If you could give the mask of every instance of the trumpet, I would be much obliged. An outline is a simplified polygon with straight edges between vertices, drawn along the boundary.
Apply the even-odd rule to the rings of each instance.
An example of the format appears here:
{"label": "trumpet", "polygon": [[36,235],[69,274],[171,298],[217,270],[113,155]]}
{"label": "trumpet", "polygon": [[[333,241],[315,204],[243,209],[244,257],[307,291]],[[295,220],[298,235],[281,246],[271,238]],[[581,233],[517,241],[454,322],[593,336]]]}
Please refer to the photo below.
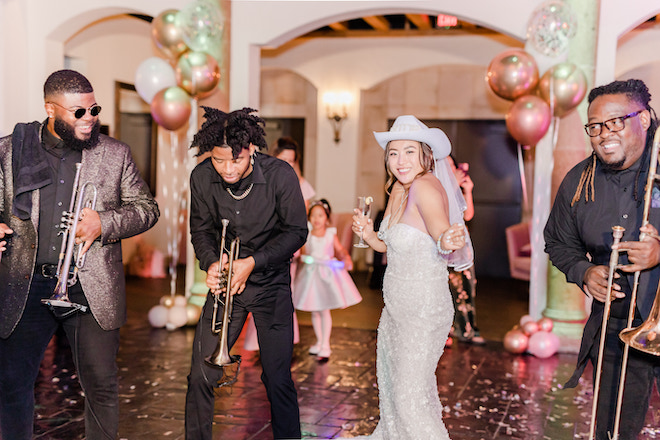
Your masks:
{"label": "trumpet", "polygon": [[93,192],[91,201],[85,206],[95,210],[97,195],[96,185],[88,181],[78,190],[82,163],[76,163],[76,169],[73,187],[73,191],[68,211],[63,211],[60,226],[63,230],[62,235],[62,241],[57,268],[56,275],[58,282],[51,297],[40,301],[53,309],[57,307],[71,309],[59,317],[65,317],[76,311],[86,312],[88,307],[71,302],[68,295],[68,288],[72,286],[77,282],[79,269],[83,267],[86,255],[82,253],[83,244],[79,245],[75,261],[71,270],[75,245],[75,236],[88,187]]}
{"label": "trumpet", "polygon": [[[220,293],[215,294],[211,324],[211,331],[215,334],[219,334],[218,342],[214,351],[211,355],[204,359],[209,364],[216,367],[223,367],[232,365],[240,361],[240,356],[230,356],[228,342],[228,328],[231,317],[231,313],[233,306],[233,298],[230,293],[232,277],[233,263],[239,254],[240,240],[237,236],[231,243],[228,255],[228,264],[227,269],[221,271],[219,288],[225,290],[225,299],[224,304],[220,298]],[[222,265],[222,258],[225,252],[226,231],[229,223],[228,219],[222,219],[222,231],[220,249],[220,265]],[[221,304],[223,308],[222,320],[218,322],[218,311]]]}

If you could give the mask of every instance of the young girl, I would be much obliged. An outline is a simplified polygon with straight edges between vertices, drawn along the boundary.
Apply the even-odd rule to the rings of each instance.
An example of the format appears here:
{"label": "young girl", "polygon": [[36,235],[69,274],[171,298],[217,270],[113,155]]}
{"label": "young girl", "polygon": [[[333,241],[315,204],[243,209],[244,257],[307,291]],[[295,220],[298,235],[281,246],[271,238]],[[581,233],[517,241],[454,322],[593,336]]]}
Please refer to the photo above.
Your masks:
{"label": "young girl", "polygon": [[311,225],[311,231],[303,248],[293,292],[293,302],[296,309],[311,312],[313,326],[317,340],[316,344],[310,348],[309,353],[318,356],[319,360],[327,360],[331,354],[330,343],[330,337],[332,325],[331,309],[344,308],[359,303],[362,299],[358,290],[347,271],[352,269],[352,261],[350,255],[339,242],[337,235],[337,229],[329,226],[331,208],[326,200],[322,199],[311,203],[308,213],[308,219]]}

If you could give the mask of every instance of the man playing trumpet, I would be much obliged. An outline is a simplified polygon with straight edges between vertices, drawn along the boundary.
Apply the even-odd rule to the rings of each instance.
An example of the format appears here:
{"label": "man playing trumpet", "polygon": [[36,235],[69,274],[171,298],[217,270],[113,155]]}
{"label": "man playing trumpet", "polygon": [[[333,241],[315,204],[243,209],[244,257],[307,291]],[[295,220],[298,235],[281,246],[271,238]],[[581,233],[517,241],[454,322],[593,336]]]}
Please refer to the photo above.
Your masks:
{"label": "man playing trumpet", "polygon": [[[576,369],[566,386],[575,388],[588,360],[593,364],[595,378],[599,355],[600,335],[608,290],[609,262],[613,242],[612,227],[616,225],[626,228],[621,242],[613,247],[621,254],[620,265],[614,276],[610,317],[607,321],[600,382],[600,392],[597,398],[596,438],[606,440],[615,435],[614,424],[624,348],[618,333],[627,326],[635,273],[640,271],[633,325],[638,326],[649,316],[660,277],[660,245],[657,228],[660,223],[660,192],[654,180],[651,200],[643,200],[651,161],[657,161],[658,157],[650,157],[654,134],[658,125],[655,113],[649,104],[651,97],[647,87],[641,80],[616,81],[593,89],[589,94],[588,121],[585,127],[594,153],[568,172],[559,189],[544,232],[546,250],[553,264],[566,275],[568,281],[576,284],[593,298],[590,316],[585,326]],[[628,358],[619,436],[620,440],[636,439],[643,426],[660,358],[631,348]],[[645,202],[650,204],[648,224],[643,226]],[[647,235],[640,240],[640,233]]]}
{"label": "man playing trumpet", "polygon": [[253,315],[256,326],[263,372],[262,377],[271,406],[271,420],[274,439],[297,439],[301,438],[297,393],[291,376],[290,365],[293,349],[293,310],[289,265],[293,255],[305,242],[307,235],[307,220],[304,202],[295,172],[286,162],[257,152],[257,148],[267,148],[261,118],[251,114],[256,111],[246,108],[228,113],[204,106],[206,120],[194,138],[191,147],[198,147],[198,155],[210,153],[209,157],[196,166],[191,175],[191,202],[190,225],[192,242],[201,269],[207,272],[206,283],[210,290],[195,334],[186,401],[185,429],[187,440],[211,440],[214,403],[214,388],[222,379],[223,369],[205,362],[218,344],[218,338],[212,331],[214,295],[224,294],[219,287],[222,267],[219,263],[222,220],[229,220],[226,231],[226,243],[240,238],[240,254],[232,262],[233,272],[230,286],[226,288],[227,294],[234,295],[231,319],[226,337],[229,350],[233,346],[241,331],[249,312]]}
{"label": "man playing trumpet", "polygon": [[[141,233],[154,225],[159,217],[158,207],[132,159],[129,146],[99,133],[101,108],[96,102],[92,86],[82,74],[71,70],[60,70],[50,75],[44,85],[45,109],[49,119],[41,123],[16,124],[12,135],[0,139],[0,333],[0,422],[3,440],[29,440],[33,437],[34,387],[40,364],[48,344],[59,325],[63,327],[72,350],[74,362],[85,398],[85,431],[87,439],[116,439],[119,417],[116,355],[119,347],[119,329],[126,321],[125,283],[120,240]],[[62,239],[59,235],[61,215],[71,203],[77,163],[81,163],[81,182],[92,181],[98,188],[95,209],[81,209],[75,235],[75,243],[82,247],[85,263],[77,274],[77,281],[67,288],[72,302],[81,305],[88,312],[75,311],[64,318],[55,316],[41,301],[51,297],[58,282],[57,271]]]}

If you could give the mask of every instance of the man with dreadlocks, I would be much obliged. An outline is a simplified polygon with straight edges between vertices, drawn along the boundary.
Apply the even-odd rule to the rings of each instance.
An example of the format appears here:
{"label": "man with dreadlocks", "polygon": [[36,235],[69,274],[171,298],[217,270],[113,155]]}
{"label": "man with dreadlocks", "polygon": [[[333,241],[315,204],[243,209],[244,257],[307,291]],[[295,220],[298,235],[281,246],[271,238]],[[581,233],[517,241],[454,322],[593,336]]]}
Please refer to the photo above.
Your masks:
{"label": "man with dreadlocks", "polygon": [[[560,186],[544,232],[546,250],[553,264],[566,275],[567,280],[578,285],[585,293],[593,298],[590,316],[585,326],[576,369],[566,386],[575,387],[589,360],[594,367],[594,378],[599,352],[600,334],[607,291],[610,253],[613,247],[612,227],[618,225],[625,228],[623,239],[616,247],[621,253],[622,266],[616,272],[604,354],[600,390],[597,410],[596,439],[608,440],[612,434],[622,360],[623,344],[617,335],[627,324],[634,272],[641,271],[633,326],[639,326],[649,315],[660,277],[660,245],[656,228],[660,223],[660,190],[654,185],[648,225],[642,226],[644,202],[644,189],[651,159],[649,155],[657,125],[655,113],[649,104],[651,97],[646,85],[640,80],[633,79],[625,81],[616,81],[593,89],[588,96],[588,122],[585,126],[593,151],[592,155],[570,170]],[[656,371],[660,371],[660,358],[631,349],[629,353],[619,439],[636,439],[644,424]],[[640,232],[647,236],[640,241]]]}
{"label": "man with dreadlocks", "polygon": [[191,206],[190,223],[192,242],[201,269],[207,272],[206,283],[210,290],[195,334],[186,401],[186,440],[211,439],[214,403],[214,388],[223,378],[222,369],[207,365],[204,359],[212,354],[218,342],[211,329],[212,308],[215,294],[219,294],[221,220],[227,218],[226,243],[240,237],[240,255],[233,263],[233,275],[229,293],[234,296],[227,340],[230,349],[238,338],[249,312],[253,315],[256,326],[263,372],[262,377],[270,403],[274,439],[297,439],[301,437],[297,393],[291,376],[290,365],[293,349],[293,309],[289,266],[293,254],[305,243],[308,231],[305,206],[296,174],[286,162],[258,152],[258,148],[267,148],[264,137],[263,120],[253,114],[256,110],[245,108],[228,113],[204,106],[206,120],[194,138],[191,147],[196,147],[199,155],[210,153],[209,157],[195,167],[191,175]]}

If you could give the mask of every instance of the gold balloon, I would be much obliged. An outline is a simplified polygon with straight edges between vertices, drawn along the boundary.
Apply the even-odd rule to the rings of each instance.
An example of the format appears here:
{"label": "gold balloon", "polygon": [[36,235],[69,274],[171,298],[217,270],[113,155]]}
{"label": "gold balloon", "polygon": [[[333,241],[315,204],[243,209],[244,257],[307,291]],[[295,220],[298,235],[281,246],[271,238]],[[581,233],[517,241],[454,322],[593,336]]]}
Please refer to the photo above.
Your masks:
{"label": "gold balloon", "polygon": [[534,146],[544,136],[548,129],[551,121],[550,108],[548,104],[541,98],[533,95],[525,95],[515,100],[506,116],[506,125],[508,130],[517,142],[524,146]]}
{"label": "gold balloon", "polygon": [[152,39],[160,51],[170,59],[175,60],[182,54],[188,50],[188,46],[185,43],[182,30],[178,23],[178,19],[179,11],[175,9],[170,9],[163,12],[153,19],[151,26]]}
{"label": "gold balloon", "polygon": [[176,67],[176,72],[177,84],[191,95],[197,97],[204,94],[207,96],[214,91],[220,79],[220,69],[214,57],[204,52],[191,51],[181,56],[178,61]]}
{"label": "gold balloon", "polygon": [[159,125],[169,130],[176,130],[182,127],[188,121],[192,109],[189,96],[186,91],[179,87],[170,87],[160,91],[152,98],[151,107],[151,114]]}
{"label": "gold balloon", "polygon": [[537,65],[533,57],[525,51],[518,49],[512,49],[503,52],[496,56],[491,62],[488,67],[486,79],[493,92],[504,99],[513,100],[529,92],[537,85],[539,78],[539,74]]}
{"label": "gold balloon", "polygon": [[528,347],[529,338],[524,332],[520,330],[515,329],[507,332],[504,337],[503,343],[505,350],[511,353],[519,354],[525,352]]}
{"label": "gold balloon", "polygon": [[187,313],[187,325],[192,326],[196,325],[199,320],[201,314],[202,308],[194,304],[187,303],[186,307]]}
{"label": "gold balloon", "polygon": [[542,98],[553,107],[553,115],[560,117],[566,114],[579,105],[586,94],[587,90],[587,80],[584,72],[572,63],[567,62],[565,63],[560,63],[550,68],[542,77],[539,83],[539,88]]}
{"label": "gold balloon", "polygon": [[159,303],[164,306],[169,308],[170,307],[174,305],[174,298],[170,295],[165,296],[161,297]]}

